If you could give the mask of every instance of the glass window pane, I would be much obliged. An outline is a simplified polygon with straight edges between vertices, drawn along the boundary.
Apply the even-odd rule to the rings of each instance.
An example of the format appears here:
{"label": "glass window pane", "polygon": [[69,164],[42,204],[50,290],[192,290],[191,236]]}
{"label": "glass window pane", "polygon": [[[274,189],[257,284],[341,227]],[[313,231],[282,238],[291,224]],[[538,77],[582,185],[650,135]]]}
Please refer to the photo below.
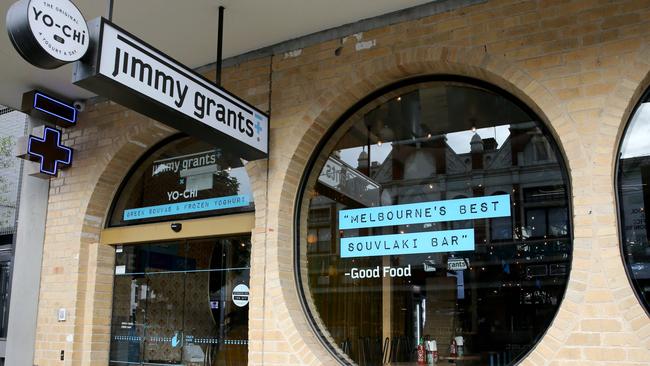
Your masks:
{"label": "glass window pane", "polygon": [[9,294],[11,283],[10,284],[11,272],[11,260],[0,260],[0,338],[4,338],[7,336],[7,332],[9,307]]}
{"label": "glass window pane", "polygon": [[142,359],[142,347],[144,343],[145,329],[145,322],[147,295],[147,282],[145,276],[115,275],[113,295],[113,311],[111,329],[111,343],[110,358],[111,364],[120,365],[120,362],[140,362]]}
{"label": "glass window pane", "polygon": [[645,212],[650,203],[650,142],[647,137],[650,132],[650,103],[648,103],[648,91],[633,114],[626,131],[621,145],[618,165],[618,198],[622,243],[622,250],[628,273],[639,297],[646,309],[650,312],[650,259],[649,228],[647,224]]}
{"label": "glass window pane", "polygon": [[566,236],[568,228],[567,226],[568,218],[568,210],[565,208],[551,208],[548,213],[548,224],[549,234],[552,236]]}
{"label": "glass window pane", "polygon": [[184,303],[186,274],[181,273],[152,273],[147,276],[147,303],[144,350],[143,361],[151,363],[180,363],[182,359]]}
{"label": "glass window pane", "polygon": [[189,137],[181,137],[155,149],[139,162],[121,188],[116,202],[112,210],[109,226],[119,226],[177,219],[183,219],[246,211],[252,211],[254,207],[249,178],[241,161],[228,155],[219,148]]}
{"label": "glass window pane", "polygon": [[529,209],[526,213],[526,228],[530,238],[540,238],[544,237],[547,233],[546,220],[546,210],[542,209]]}
{"label": "glass window pane", "polygon": [[416,365],[418,344],[437,351],[441,361],[466,365],[510,365],[516,363],[543,335],[557,311],[566,286],[571,255],[566,174],[553,141],[537,118],[504,96],[482,88],[455,82],[433,82],[413,85],[392,92],[360,108],[335,134],[339,140],[328,142],[331,150],[321,151],[315,167],[309,174],[303,199],[308,201],[308,210],[299,214],[298,225],[306,225],[306,237],[299,239],[299,253],[305,260],[301,273],[309,306],[331,347],[361,365],[380,365],[386,363]]}
{"label": "glass window pane", "polygon": [[186,259],[186,247],[185,242],[170,242],[155,245],[145,246],[139,246],[138,250],[145,256],[146,260],[144,270],[145,273],[154,273],[159,272],[164,273],[182,271],[193,265],[192,259]]}
{"label": "glass window pane", "polygon": [[[127,362],[150,364],[182,364],[190,366],[237,365],[246,364],[248,355],[248,290],[250,275],[250,237],[212,238],[179,242],[131,245],[116,248],[116,266],[110,358],[112,365],[121,365]],[[127,261],[134,263],[142,263],[140,273],[121,273]]]}
{"label": "glass window pane", "polygon": [[496,218],[490,220],[490,225],[491,240],[495,241],[500,240],[507,240],[512,239],[512,221],[510,217],[506,218]]}

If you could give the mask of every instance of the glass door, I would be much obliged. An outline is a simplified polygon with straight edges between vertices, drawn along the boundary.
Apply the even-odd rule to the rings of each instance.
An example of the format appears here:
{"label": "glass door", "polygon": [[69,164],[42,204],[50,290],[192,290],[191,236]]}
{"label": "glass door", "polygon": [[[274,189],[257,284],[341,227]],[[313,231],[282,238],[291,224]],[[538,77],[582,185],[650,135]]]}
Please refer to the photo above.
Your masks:
{"label": "glass door", "polygon": [[199,366],[247,364],[248,344],[248,289],[250,274],[250,236],[198,239],[173,242],[153,243],[116,247],[116,260],[111,339],[110,365],[176,365]]}

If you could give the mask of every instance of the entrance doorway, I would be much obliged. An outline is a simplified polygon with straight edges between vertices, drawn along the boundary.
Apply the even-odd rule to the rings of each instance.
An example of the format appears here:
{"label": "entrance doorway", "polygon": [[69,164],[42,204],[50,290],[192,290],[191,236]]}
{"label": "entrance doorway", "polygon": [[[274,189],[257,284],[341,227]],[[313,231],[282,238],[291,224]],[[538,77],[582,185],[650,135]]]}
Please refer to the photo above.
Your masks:
{"label": "entrance doorway", "polygon": [[189,366],[246,365],[248,356],[248,294],[250,274],[250,256],[251,246],[250,235],[152,242],[141,244],[116,246],[116,258],[111,329],[110,365],[184,365]]}

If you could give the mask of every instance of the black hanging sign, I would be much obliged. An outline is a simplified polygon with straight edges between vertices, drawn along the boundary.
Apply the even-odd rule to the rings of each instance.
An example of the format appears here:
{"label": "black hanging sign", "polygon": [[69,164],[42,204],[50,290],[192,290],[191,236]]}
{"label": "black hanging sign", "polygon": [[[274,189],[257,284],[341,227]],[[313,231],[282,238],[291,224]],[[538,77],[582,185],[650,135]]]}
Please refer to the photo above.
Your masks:
{"label": "black hanging sign", "polygon": [[92,45],[87,57],[76,63],[73,78],[74,83],[97,94],[105,96],[131,109],[217,146],[246,160],[265,158],[268,153],[269,119],[264,113],[206,79],[202,76],[103,18],[97,18],[88,23]]}

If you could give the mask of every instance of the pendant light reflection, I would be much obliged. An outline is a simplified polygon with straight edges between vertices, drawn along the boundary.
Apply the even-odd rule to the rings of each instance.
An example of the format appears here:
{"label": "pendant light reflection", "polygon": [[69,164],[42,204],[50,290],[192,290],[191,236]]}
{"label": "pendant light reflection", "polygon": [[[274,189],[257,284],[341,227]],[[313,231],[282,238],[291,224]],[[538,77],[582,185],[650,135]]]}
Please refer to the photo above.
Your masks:
{"label": "pendant light reflection", "polygon": [[314,232],[310,232],[307,236],[307,243],[312,245],[316,243],[317,241],[317,236]]}
{"label": "pendant light reflection", "polygon": [[381,146],[384,141],[389,141],[389,142],[394,140],[394,134],[392,129],[386,124],[385,123],[379,132],[378,141],[378,146]]}

